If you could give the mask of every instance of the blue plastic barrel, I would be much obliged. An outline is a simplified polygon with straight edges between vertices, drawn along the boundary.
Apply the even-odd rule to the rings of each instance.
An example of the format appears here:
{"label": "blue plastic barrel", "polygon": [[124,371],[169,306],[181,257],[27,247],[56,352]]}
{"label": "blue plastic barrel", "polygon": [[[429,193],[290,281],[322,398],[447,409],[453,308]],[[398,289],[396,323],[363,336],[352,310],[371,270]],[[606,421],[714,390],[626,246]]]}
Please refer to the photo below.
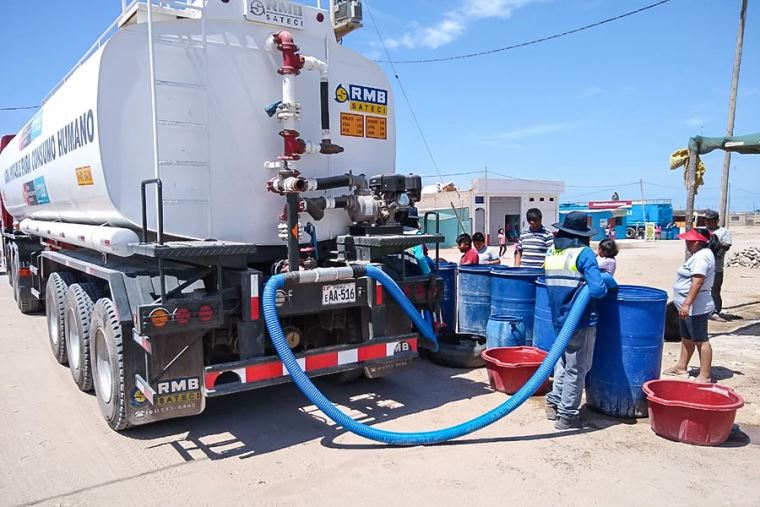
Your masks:
{"label": "blue plastic barrel", "polygon": [[533,340],[534,316],[536,289],[535,280],[544,273],[543,269],[529,268],[498,267],[491,270],[491,315],[509,315],[522,318],[526,331],[526,344],[531,344]]}
{"label": "blue plastic barrel", "polygon": [[619,417],[647,417],[647,401],[642,389],[643,383],[660,377],[667,297],[667,293],[661,290],[648,287],[621,285],[616,293],[612,292],[602,300],[597,301],[598,323],[593,365],[586,378],[586,395],[589,406],[608,415]]}
{"label": "blue plastic barrel", "polygon": [[486,329],[486,345],[487,349],[498,347],[509,347],[522,346],[526,345],[526,328],[521,317],[499,314],[499,315],[490,315]]}
{"label": "blue plastic barrel", "polygon": [[533,346],[548,352],[556,339],[556,333],[554,328],[549,299],[548,291],[544,281],[543,277],[539,277],[536,282],[536,290],[534,316],[533,337]]}
{"label": "blue plastic barrel", "polygon": [[465,265],[459,266],[458,289],[458,332],[485,335],[486,325],[491,312],[491,296],[490,277],[491,265]]}
{"label": "blue plastic barrel", "polygon": [[441,310],[443,322],[446,324],[446,333],[454,333],[456,330],[456,310],[457,288],[457,282],[456,278],[457,272],[457,263],[441,262],[438,267],[438,272],[443,281],[443,295],[441,303]]}

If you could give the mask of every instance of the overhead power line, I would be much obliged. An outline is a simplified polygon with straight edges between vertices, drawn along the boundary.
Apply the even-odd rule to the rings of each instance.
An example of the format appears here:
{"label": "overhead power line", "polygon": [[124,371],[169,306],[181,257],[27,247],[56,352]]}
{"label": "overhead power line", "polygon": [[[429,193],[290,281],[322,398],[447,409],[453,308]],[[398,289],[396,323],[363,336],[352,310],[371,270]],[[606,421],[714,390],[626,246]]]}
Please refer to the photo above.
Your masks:
{"label": "overhead power line", "polygon": [[38,106],[29,106],[9,107],[0,107],[0,111],[11,111],[24,110],[37,109],[41,107],[42,106],[36,105]]}
{"label": "overhead power line", "polygon": [[[657,2],[623,14],[560,33],[537,39],[508,46],[465,54],[447,57],[411,60],[396,60],[395,64],[410,64],[433,63],[447,61],[466,59],[510,50],[532,45],[563,37],[590,29],[640,13],[656,7],[671,1],[672,0],[662,0]],[[387,63],[391,61],[389,56],[388,60],[376,60],[379,62]]]}

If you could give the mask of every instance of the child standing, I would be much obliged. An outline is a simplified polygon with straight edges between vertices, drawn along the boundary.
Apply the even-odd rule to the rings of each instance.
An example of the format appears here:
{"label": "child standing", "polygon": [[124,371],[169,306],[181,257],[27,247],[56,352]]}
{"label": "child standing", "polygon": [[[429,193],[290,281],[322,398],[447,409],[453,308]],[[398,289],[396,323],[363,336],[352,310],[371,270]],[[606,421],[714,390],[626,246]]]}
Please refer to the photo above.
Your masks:
{"label": "child standing", "polygon": [[499,253],[499,257],[503,257],[507,250],[507,239],[504,228],[498,228]]}
{"label": "child standing", "polygon": [[615,241],[610,239],[605,239],[600,241],[597,248],[598,263],[600,272],[606,272],[614,276],[616,268],[616,260],[615,258],[619,251]]}
{"label": "child standing", "polygon": [[470,235],[464,232],[463,234],[459,235],[456,240],[460,253],[462,253],[459,264],[462,265],[475,264],[475,265],[479,264],[479,256],[473,247],[472,249],[472,239]]}

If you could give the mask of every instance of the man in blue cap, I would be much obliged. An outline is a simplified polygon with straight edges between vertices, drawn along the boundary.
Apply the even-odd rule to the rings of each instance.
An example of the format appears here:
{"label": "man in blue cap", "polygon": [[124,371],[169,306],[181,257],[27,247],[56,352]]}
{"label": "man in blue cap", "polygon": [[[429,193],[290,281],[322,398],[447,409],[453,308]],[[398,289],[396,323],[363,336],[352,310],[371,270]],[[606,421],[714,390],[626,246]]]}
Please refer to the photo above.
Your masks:
{"label": "man in blue cap", "polygon": [[[607,294],[608,288],[616,289],[617,285],[610,275],[600,273],[595,255],[589,247],[590,238],[598,232],[589,226],[587,213],[576,211],[568,214],[562,223],[552,224],[558,230],[553,245],[547,253],[544,265],[546,282],[555,331],[559,333],[582,285],[586,284],[592,298],[599,299]],[[585,424],[578,415],[586,375],[591,367],[596,336],[597,317],[593,300],[586,309],[563,355],[555,366],[553,390],[546,398],[546,419],[554,420],[556,429],[582,428]]]}

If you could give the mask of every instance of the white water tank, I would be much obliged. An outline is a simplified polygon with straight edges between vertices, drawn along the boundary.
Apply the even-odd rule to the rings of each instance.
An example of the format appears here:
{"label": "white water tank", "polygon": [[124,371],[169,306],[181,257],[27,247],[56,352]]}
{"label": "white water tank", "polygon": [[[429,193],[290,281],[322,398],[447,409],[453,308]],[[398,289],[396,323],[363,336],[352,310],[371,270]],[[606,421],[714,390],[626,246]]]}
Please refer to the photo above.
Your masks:
{"label": "white water tank", "polygon": [[[294,165],[306,178],[339,175],[351,171],[369,175],[395,172],[395,125],[393,97],[386,75],[375,63],[336,43],[328,12],[296,3],[234,1],[209,3],[205,12],[207,43],[204,49],[200,19],[171,19],[161,15],[154,24],[157,111],[159,122],[159,175],[164,185],[165,233],[186,238],[207,238],[281,246],[276,230],[286,199],[267,191],[266,182],[276,174],[263,166],[283,152],[280,122],[264,113],[266,106],[282,98],[281,52],[266,50],[266,40],[278,30],[290,30],[303,56],[313,56],[329,62],[331,139],[346,149],[339,155],[306,154]],[[0,154],[0,185],[4,205],[17,221],[26,218],[136,228],[141,224],[140,182],[154,177],[147,24],[134,22],[135,16],[80,65]],[[303,139],[317,143],[321,140],[319,73],[302,71],[295,79],[295,94],[303,112],[297,127]],[[319,239],[331,238],[347,232],[348,218],[343,210],[330,210],[316,226]],[[155,230],[154,190],[149,189],[149,224]],[[329,195],[339,195],[346,190],[334,190]],[[309,196],[326,195],[312,191]]]}

